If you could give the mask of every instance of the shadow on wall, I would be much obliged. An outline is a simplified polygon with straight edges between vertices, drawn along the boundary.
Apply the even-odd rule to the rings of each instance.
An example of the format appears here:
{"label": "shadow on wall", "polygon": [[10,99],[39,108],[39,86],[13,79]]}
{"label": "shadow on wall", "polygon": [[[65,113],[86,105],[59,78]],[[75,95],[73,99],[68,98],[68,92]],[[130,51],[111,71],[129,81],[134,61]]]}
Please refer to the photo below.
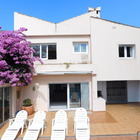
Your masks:
{"label": "shadow on wall", "polygon": [[[35,83],[32,88],[33,93],[34,95],[32,101],[34,105],[35,109],[35,111],[40,110],[39,107],[41,105],[44,103],[48,104],[47,103],[48,101],[46,97],[47,97],[47,92],[48,91],[44,89],[43,92],[46,92],[46,93],[44,93],[40,92],[39,87],[40,89],[40,85],[44,85],[42,83],[38,84],[40,83]],[[46,104],[46,108],[47,110],[47,106]],[[43,103],[42,101],[43,99]]]}

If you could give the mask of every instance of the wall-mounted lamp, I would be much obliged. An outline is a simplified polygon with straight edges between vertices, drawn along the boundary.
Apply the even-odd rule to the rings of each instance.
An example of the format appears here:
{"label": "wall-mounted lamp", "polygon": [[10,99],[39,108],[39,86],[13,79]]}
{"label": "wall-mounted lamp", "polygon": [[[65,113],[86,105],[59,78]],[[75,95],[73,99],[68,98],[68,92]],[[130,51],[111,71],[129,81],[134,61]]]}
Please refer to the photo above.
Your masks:
{"label": "wall-mounted lamp", "polygon": [[36,91],[39,87],[39,83],[35,83],[35,84],[32,89],[34,91]]}

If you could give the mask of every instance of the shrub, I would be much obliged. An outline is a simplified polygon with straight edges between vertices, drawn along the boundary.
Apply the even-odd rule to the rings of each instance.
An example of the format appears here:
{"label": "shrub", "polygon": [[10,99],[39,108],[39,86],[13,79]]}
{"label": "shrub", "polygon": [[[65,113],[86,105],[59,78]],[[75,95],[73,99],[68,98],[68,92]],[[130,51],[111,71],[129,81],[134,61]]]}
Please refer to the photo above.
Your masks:
{"label": "shrub", "polygon": [[22,32],[28,30],[24,28],[20,28],[19,30],[15,31],[0,31],[0,85],[5,85],[3,84],[9,83],[13,86],[22,86],[27,85],[32,82],[32,77],[34,73],[34,61],[38,60],[42,63],[40,59],[36,57],[32,57],[33,50],[32,50],[30,46],[29,47],[30,42],[25,39],[25,35]]}

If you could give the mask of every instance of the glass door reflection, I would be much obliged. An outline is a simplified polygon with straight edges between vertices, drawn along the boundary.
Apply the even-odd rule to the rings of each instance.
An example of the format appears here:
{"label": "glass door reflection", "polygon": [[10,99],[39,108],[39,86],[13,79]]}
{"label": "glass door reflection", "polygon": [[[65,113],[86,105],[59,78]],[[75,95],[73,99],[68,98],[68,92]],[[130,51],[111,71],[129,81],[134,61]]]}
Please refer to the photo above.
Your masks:
{"label": "glass door reflection", "polygon": [[4,91],[4,120],[5,122],[8,118],[9,120],[10,115],[9,117],[10,113],[10,105],[9,107],[10,103],[10,88],[8,87],[6,87]]}
{"label": "glass door reflection", "polygon": [[0,125],[2,125],[5,121],[9,119],[11,114],[11,106],[10,108],[11,104],[11,88],[9,87],[4,87],[0,88]]}
{"label": "glass door reflection", "polygon": [[0,125],[3,121],[3,88],[0,88]]}
{"label": "glass door reflection", "polygon": [[81,107],[81,94],[80,87],[80,83],[74,83],[69,85],[70,89],[70,108],[76,108]]}

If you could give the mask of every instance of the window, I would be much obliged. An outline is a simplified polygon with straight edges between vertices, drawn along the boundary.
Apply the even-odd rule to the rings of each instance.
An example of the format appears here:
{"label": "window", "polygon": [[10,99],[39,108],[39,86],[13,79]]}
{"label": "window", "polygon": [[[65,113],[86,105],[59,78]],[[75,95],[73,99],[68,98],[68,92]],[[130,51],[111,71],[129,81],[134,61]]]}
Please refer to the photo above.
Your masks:
{"label": "window", "polygon": [[31,46],[33,49],[34,50],[33,55],[34,57],[38,57],[44,59],[56,59],[56,45],[54,44],[42,44],[38,45],[33,45]]}
{"label": "window", "polygon": [[76,53],[86,53],[88,48],[88,44],[86,43],[73,43],[74,51]]}
{"label": "window", "polygon": [[119,57],[122,58],[134,58],[134,45],[119,45]]}

